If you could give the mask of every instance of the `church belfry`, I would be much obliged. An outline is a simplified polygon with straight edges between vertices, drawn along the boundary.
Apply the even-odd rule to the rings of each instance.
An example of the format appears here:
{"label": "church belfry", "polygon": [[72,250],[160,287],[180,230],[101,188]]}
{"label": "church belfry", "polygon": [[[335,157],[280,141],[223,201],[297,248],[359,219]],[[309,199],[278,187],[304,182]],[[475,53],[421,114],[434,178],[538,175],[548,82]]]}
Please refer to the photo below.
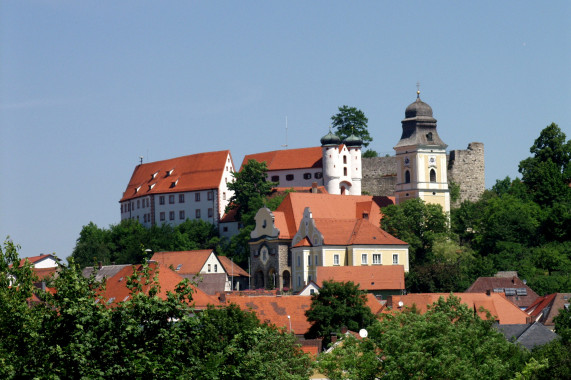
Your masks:
{"label": "church belfry", "polygon": [[405,118],[402,122],[402,137],[395,147],[397,164],[397,183],[395,191],[396,204],[398,204],[412,198],[420,198],[427,203],[440,204],[446,213],[450,213],[450,197],[447,179],[447,167],[446,150],[447,146],[440,138],[436,130],[437,122],[434,118],[432,108],[420,99],[420,91],[417,91],[417,99],[405,109]]}

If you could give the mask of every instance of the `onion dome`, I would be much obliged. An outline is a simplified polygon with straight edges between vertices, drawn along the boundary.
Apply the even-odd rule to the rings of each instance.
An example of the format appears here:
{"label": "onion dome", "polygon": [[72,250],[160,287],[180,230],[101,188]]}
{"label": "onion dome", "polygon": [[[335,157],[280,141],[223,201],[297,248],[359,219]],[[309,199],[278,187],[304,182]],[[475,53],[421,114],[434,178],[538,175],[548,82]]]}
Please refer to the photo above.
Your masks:
{"label": "onion dome", "polygon": [[361,147],[363,143],[362,139],[361,139],[353,134],[350,135],[350,136],[346,138],[343,142],[347,147]]}
{"label": "onion dome", "polygon": [[424,102],[420,100],[419,93],[417,91],[417,97],[416,101],[411,104],[406,108],[405,113],[405,118],[408,119],[418,117],[424,117],[433,118],[433,113],[432,109],[429,105]]}
{"label": "onion dome", "polygon": [[339,145],[341,141],[339,137],[331,132],[331,129],[328,134],[322,137],[320,141],[322,146],[328,146]]}

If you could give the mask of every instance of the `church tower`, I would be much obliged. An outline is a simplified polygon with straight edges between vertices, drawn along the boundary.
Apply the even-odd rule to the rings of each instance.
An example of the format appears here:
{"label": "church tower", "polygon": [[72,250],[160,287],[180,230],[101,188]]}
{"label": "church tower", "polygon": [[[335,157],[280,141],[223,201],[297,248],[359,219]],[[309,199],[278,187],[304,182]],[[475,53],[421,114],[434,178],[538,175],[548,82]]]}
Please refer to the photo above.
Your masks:
{"label": "church tower", "polygon": [[450,213],[450,197],[447,180],[446,145],[439,137],[436,128],[437,121],[433,117],[433,112],[431,107],[420,99],[420,91],[417,91],[417,99],[405,109],[405,118],[402,122],[402,132],[401,139],[394,148],[396,152],[397,170],[397,183],[395,193],[396,203],[399,204],[411,198],[419,198],[430,204],[440,204],[446,213]]}

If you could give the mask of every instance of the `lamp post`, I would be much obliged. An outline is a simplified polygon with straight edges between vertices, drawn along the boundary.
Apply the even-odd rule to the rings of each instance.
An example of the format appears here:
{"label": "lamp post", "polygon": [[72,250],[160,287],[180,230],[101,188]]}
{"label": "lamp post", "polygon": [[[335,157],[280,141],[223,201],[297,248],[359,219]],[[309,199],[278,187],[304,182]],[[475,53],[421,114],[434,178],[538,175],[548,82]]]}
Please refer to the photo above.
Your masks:
{"label": "lamp post", "polygon": [[289,331],[291,334],[291,318],[289,314],[287,317],[288,318],[289,326]]}

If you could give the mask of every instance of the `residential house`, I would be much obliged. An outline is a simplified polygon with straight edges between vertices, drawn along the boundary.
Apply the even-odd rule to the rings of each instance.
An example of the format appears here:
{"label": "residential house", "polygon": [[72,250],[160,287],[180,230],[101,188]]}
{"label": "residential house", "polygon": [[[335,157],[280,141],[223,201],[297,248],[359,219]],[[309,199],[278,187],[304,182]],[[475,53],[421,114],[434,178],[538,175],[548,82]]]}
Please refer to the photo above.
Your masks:
{"label": "residential house", "polygon": [[508,277],[479,277],[464,293],[499,293],[505,295],[505,298],[509,300],[523,310],[532,305],[539,296],[521,280],[517,276],[517,271],[514,276]]}
{"label": "residential house", "polygon": [[[531,318],[523,311],[506,298],[503,294],[495,293],[488,294],[482,293],[457,293],[453,295],[458,297],[462,303],[466,305],[483,319],[487,318],[486,310],[493,316],[498,324],[526,324],[531,322]],[[389,296],[383,312],[389,312],[392,310],[402,310],[407,307],[412,307],[414,304],[421,313],[427,312],[427,305],[431,305],[441,297],[447,298],[451,295],[448,293],[422,293],[418,294],[397,295]],[[480,311],[482,307],[485,311]]]}
{"label": "residential house", "polygon": [[553,330],[555,326],[553,321],[554,317],[558,315],[560,310],[564,308],[569,309],[571,301],[571,293],[554,293],[552,294],[537,298],[534,303],[529,306],[525,311],[535,322],[539,322]]}
{"label": "residential house", "polygon": [[187,220],[202,220],[207,221],[217,226],[233,193],[226,185],[233,180],[234,164],[229,150],[222,151],[202,153],[142,164],[136,166],[122,198],[119,202],[121,211],[121,220],[130,219],[138,220],[143,226],[148,227],[165,224],[175,226]]}
{"label": "residential house", "polygon": [[503,334],[508,341],[518,344],[531,351],[534,347],[546,344],[557,338],[559,336],[538,321],[531,324],[506,324],[497,326],[498,330],[503,333]]}

